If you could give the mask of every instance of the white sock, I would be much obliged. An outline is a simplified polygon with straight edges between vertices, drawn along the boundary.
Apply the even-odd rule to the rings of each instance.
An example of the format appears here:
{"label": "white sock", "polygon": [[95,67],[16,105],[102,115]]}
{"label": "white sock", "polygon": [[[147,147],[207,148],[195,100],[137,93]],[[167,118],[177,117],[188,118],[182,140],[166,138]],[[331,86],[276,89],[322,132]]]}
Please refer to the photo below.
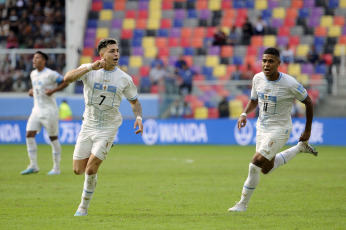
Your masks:
{"label": "white sock", "polygon": [[97,181],[97,174],[91,175],[87,175],[85,172],[85,178],[82,196],[80,206],[79,204],[78,211],[81,212],[86,212],[88,208],[92,197],[96,187]]}
{"label": "white sock", "polygon": [[28,155],[30,162],[30,166],[28,167],[38,169],[37,160],[37,145],[34,137],[28,137],[27,136],[26,141]]}
{"label": "white sock", "polygon": [[299,148],[299,144],[297,145],[292,147],[282,152],[276,154],[274,162],[274,166],[273,167],[268,173],[268,174],[274,171],[274,170],[282,165],[287,163],[292,159],[299,153],[301,152],[301,149]]}
{"label": "white sock", "polygon": [[261,168],[251,163],[249,165],[249,172],[248,177],[244,184],[242,192],[241,199],[238,203],[246,206],[248,203],[251,197],[259,182],[260,172]]}
{"label": "white sock", "polygon": [[58,139],[57,139],[53,141],[51,141],[52,150],[53,164],[53,170],[60,170],[61,151],[61,146]]}

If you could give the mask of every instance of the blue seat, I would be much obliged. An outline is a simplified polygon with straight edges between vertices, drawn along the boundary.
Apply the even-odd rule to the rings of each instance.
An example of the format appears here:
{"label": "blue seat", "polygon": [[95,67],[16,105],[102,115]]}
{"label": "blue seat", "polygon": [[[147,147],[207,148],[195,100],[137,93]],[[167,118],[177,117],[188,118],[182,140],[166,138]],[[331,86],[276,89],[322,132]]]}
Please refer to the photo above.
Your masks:
{"label": "blue seat", "polygon": [[239,56],[234,56],[233,59],[233,65],[242,65],[243,63],[243,57]]}
{"label": "blue seat", "polygon": [[131,44],[131,46],[135,47],[139,47],[142,46],[142,38],[133,38]]}
{"label": "blue seat", "polygon": [[339,0],[329,0],[328,3],[328,7],[331,8],[338,8],[339,6]]}
{"label": "blue seat", "polygon": [[266,9],[262,11],[262,16],[263,20],[265,20],[266,21],[271,19],[272,17],[272,9]]}
{"label": "blue seat", "polygon": [[168,37],[169,32],[168,31],[167,29],[159,29],[157,35],[159,37]]}
{"label": "blue seat", "polygon": [[249,9],[253,9],[255,5],[254,0],[246,0],[245,5],[245,7]]}
{"label": "blue seat", "polygon": [[187,17],[190,18],[197,18],[198,17],[197,12],[195,9],[189,9],[187,13]]}
{"label": "blue seat", "polygon": [[127,56],[122,56],[119,60],[119,66],[124,66],[122,65],[129,66],[129,57]]}
{"label": "blue seat", "polygon": [[113,2],[103,2],[103,9],[108,9],[113,10]]}
{"label": "blue seat", "polygon": [[135,29],[133,34],[133,38],[143,38],[145,34],[145,31],[142,29]]}
{"label": "blue seat", "polygon": [[299,13],[298,16],[300,18],[305,18],[309,17],[309,12],[310,14],[309,8],[303,8],[299,9]]}
{"label": "blue seat", "polygon": [[326,74],[327,70],[327,68],[325,64],[318,64],[315,69],[315,73],[322,74]]}
{"label": "blue seat", "polygon": [[186,48],[184,48],[184,55],[193,56],[195,54],[194,49],[195,48],[188,47]]}
{"label": "blue seat", "polygon": [[98,24],[98,20],[96,19],[89,19],[87,22],[87,28],[97,28]]}
{"label": "blue seat", "polygon": [[233,3],[233,8],[245,8],[245,2],[242,0],[235,0]]}
{"label": "blue seat", "polygon": [[323,46],[325,43],[325,37],[315,37],[314,40],[314,45],[317,46]]}
{"label": "blue seat", "polygon": [[183,20],[175,19],[174,18],[173,27],[178,28],[184,27],[183,26]]}
{"label": "blue seat", "polygon": [[213,68],[212,67],[208,67],[204,66],[202,68],[202,74],[206,76],[207,77],[208,76],[212,76],[213,72]]}

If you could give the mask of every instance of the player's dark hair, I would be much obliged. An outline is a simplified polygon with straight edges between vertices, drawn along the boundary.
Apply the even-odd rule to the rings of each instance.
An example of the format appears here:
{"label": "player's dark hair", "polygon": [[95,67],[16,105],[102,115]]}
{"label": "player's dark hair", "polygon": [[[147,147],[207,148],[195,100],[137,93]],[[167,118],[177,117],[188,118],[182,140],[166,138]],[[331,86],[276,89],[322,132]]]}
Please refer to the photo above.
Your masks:
{"label": "player's dark hair", "polygon": [[100,52],[101,50],[101,49],[105,48],[110,44],[117,44],[117,40],[116,40],[112,38],[106,38],[101,40],[100,40],[97,47],[97,51]]}
{"label": "player's dark hair", "polygon": [[45,53],[41,51],[38,51],[34,54],[40,54],[47,62],[48,58],[48,55]]}
{"label": "player's dark hair", "polygon": [[275,49],[277,48],[269,47],[271,48],[267,48],[263,53],[263,54],[267,54],[277,56],[279,58],[280,58],[280,54],[279,50]]}

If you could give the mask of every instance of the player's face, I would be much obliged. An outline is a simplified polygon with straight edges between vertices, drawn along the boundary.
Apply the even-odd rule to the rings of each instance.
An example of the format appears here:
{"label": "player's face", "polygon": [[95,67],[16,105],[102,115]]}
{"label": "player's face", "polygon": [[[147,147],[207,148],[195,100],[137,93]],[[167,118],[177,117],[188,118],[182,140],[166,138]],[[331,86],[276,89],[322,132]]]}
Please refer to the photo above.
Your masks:
{"label": "player's face", "polygon": [[33,63],[33,68],[40,69],[42,69],[44,67],[45,63],[45,59],[39,54],[34,54],[33,61],[32,59]]}
{"label": "player's face", "polygon": [[107,66],[108,65],[109,67],[116,66],[117,66],[120,54],[119,53],[119,48],[117,44],[109,44],[105,49],[101,58],[105,60]]}
{"label": "player's face", "polygon": [[280,59],[276,56],[268,54],[263,54],[262,61],[262,71],[264,72],[265,76],[271,76],[275,75],[278,71],[278,68],[281,62]]}

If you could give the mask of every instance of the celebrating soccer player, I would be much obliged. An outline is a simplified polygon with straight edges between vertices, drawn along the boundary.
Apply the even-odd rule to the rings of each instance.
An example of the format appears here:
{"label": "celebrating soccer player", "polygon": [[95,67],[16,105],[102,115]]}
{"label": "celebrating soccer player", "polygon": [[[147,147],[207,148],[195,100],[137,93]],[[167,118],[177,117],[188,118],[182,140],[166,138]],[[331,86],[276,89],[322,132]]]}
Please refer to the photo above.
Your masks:
{"label": "celebrating soccer player", "polygon": [[[274,48],[269,48],[264,51],[262,59],[262,71],[254,76],[252,86],[251,97],[244,111],[240,116],[238,123],[239,130],[246,125],[247,121],[246,115],[259,106],[259,115],[257,123],[256,146],[256,151],[249,166],[249,170],[248,177],[244,184],[241,196],[241,200],[233,207],[227,211],[246,211],[248,203],[259,182],[260,171],[264,174],[270,173],[280,166],[288,162],[299,153],[309,153],[317,156],[318,153],[314,147],[308,143],[310,137],[313,114],[313,103],[306,90],[303,86],[296,81],[296,79],[286,74],[279,72],[278,68],[281,62],[279,51]],[[292,127],[291,114],[290,116],[293,100],[295,98],[305,104],[306,110],[306,120],[305,129],[301,135],[297,145],[282,152],[279,152],[289,139]]]}
{"label": "celebrating soccer player", "polygon": [[118,109],[120,105],[123,94],[130,103],[136,119],[134,124],[134,128],[139,127],[134,133],[138,134],[143,132],[142,115],[142,110],[141,105],[137,98],[138,98],[137,90],[130,76],[117,67],[119,56],[119,50],[118,43],[115,39],[107,38],[100,41],[97,48],[101,59],[89,64],[84,64],[77,68],[66,73],[64,80],[70,83],[79,80],[83,81],[84,87],[85,109],[83,116],[84,120],[82,126],[75,148],[73,155],[73,168],[75,173],[79,175],[85,173],[85,180],[83,189],[81,202],[74,216],[83,216],[87,215],[88,207],[96,187],[97,177],[97,172],[102,162],[106,157],[111,147],[118,129],[122,122],[122,117]]}

